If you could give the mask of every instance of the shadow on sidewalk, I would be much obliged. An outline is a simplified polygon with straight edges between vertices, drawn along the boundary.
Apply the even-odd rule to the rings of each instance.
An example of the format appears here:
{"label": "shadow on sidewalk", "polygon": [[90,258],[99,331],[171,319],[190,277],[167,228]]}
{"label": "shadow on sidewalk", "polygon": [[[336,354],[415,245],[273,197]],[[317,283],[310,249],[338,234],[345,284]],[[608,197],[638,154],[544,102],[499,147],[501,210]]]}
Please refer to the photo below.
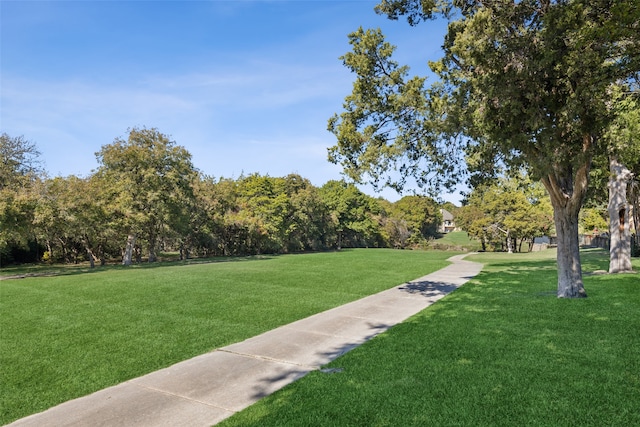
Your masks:
{"label": "shadow on sidewalk", "polygon": [[450,283],[429,281],[420,281],[418,282],[409,282],[398,288],[398,289],[411,294],[420,294],[426,297],[430,297],[443,296],[457,289],[459,286]]}
{"label": "shadow on sidewalk", "polygon": [[[371,332],[361,339],[356,340],[344,338],[346,342],[329,350],[316,353],[318,362],[315,366],[308,366],[308,367],[292,365],[291,369],[285,369],[278,372],[274,375],[266,376],[257,380],[260,382],[254,388],[252,399],[258,400],[271,394],[276,390],[303,377],[312,371],[319,370],[325,372],[320,368],[327,364],[389,329],[395,325],[380,323],[376,324],[368,322],[368,325]],[[327,373],[341,372],[338,370],[327,370]]]}

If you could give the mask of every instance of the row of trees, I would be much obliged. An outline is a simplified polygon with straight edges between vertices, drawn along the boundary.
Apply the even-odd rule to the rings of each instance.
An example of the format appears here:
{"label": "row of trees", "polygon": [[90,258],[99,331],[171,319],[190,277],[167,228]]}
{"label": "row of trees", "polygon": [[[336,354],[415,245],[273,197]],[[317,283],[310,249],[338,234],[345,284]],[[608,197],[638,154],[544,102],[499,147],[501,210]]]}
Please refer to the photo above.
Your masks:
{"label": "row of trees", "polygon": [[[490,182],[480,183],[468,194],[461,208],[455,209],[456,225],[468,232],[470,236],[481,242],[483,250],[491,250],[520,251],[531,250],[536,237],[545,236],[556,236],[553,211],[547,192],[541,183],[533,181],[527,176],[522,174],[516,177],[502,177]],[[608,189],[611,177],[602,173],[606,167],[591,170],[593,185],[584,206],[581,210],[578,222],[579,233],[593,237],[598,236],[610,241],[612,236],[617,230],[610,231],[610,215],[608,203]],[[640,163],[635,161],[633,176],[627,181],[627,190],[633,228],[627,226],[626,231],[632,231],[633,235],[624,237],[631,242],[632,256],[639,256],[640,244],[637,226],[640,222]],[[618,224],[612,228],[620,228]],[[619,210],[614,214],[618,216]]]}
{"label": "row of trees", "polygon": [[93,263],[122,257],[124,265],[141,260],[143,256],[150,261],[156,261],[159,251],[180,251],[183,257],[194,255],[234,255],[295,252],[350,247],[401,247],[424,245],[436,235],[441,219],[439,207],[430,197],[408,196],[394,203],[370,197],[351,184],[332,180],[319,188],[298,174],[275,178],[254,174],[233,179],[205,177],[195,169],[188,151],[157,130],[144,128],[130,130],[127,140],[119,138],[96,153],[100,167],[89,176],[81,178],[76,176],[47,178],[39,167],[37,147],[22,137],[1,136],[2,162],[0,196],[0,252],[5,261],[18,257],[19,249],[35,243],[42,248],[42,259],[54,261],[72,261],[87,259]]}
{"label": "row of trees", "polygon": [[[124,263],[140,262],[143,257],[152,262],[158,258],[158,251],[180,251],[181,256],[236,255],[334,249],[342,247],[423,247],[435,236],[442,218],[437,204],[429,197],[407,196],[394,203],[364,194],[356,187],[343,181],[330,181],[318,188],[299,175],[276,178],[255,174],[233,179],[207,177],[194,170],[189,152],[155,129],[132,129],[127,140],[117,139],[96,153],[101,167],[85,179],[76,176],[47,178],[39,166],[37,147],[22,137],[13,138],[5,134],[0,137],[1,164],[0,199],[0,252],[3,262],[14,260],[40,260],[72,262],[85,259],[93,263],[122,257]],[[477,185],[468,195],[461,209],[449,203],[443,206],[455,214],[456,224],[482,243],[483,249],[517,251],[530,250],[535,236],[554,235],[553,212],[543,185],[530,181],[526,174]],[[602,206],[605,188],[592,196],[581,220],[583,230],[606,229],[606,206]],[[31,245],[31,258],[23,252]]]}

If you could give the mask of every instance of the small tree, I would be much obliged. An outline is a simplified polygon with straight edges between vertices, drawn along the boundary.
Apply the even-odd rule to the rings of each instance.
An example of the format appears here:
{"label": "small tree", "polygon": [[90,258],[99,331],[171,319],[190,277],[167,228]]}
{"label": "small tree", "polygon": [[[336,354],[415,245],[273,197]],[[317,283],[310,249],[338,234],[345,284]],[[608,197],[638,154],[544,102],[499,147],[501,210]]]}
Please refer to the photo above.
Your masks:
{"label": "small tree", "polygon": [[584,232],[587,233],[597,230],[604,233],[608,228],[608,223],[603,214],[604,211],[606,214],[606,209],[595,207],[589,207],[582,209],[580,216],[580,223],[582,227]]}
{"label": "small tree", "polygon": [[[417,196],[406,196],[396,202],[392,205],[391,216],[406,226],[410,234],[407,240],[411,243],[417,245],[423,244],[428,240],[432,239],[436,236],[438,228],[442,221],[442,216],[439,211],[438,206],[433,199],[423,196]],[[401,229],[397,229],[401,236]]]}
{"label": "small tree", "polygon": [[[525,177],[508,179],[504,178],[492,183],[477,187],[470,193],[466,201],[466,205],[460,210],[458,223],[471,235],[495,246],[499,245],[506,248],[510,252],[519,249],[525,240],[532,242],[535,237],[548,234],[552,224],[552,208],[540,198],[540,190]],[[520,245],[516,246],[519,238]]]}

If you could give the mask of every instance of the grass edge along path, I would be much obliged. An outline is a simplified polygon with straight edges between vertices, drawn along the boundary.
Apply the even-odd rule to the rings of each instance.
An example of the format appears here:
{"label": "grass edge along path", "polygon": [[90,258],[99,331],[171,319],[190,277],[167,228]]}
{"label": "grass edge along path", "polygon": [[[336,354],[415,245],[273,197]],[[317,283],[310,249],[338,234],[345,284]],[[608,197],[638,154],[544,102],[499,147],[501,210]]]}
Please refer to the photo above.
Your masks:
{"label": "grass edge along path", "polygon": [[[492,426],[537,425],[569,426],[640,425],[640,274],[596,275],[589,273],[607,267],[607,252],[595,250],[583,252],[584,279],[589,298],[578,300],[559,299],[555,296],[556,272],[554,251],[532,254],[479,254],[466,259],[486,264],[482,273],[459,289],[420,313],[327,365],[326,373],[316,371],[222,422],[219,426],[297,426],[320,425],[361,426],[442,426],[455,425]],[[640,271],[640,260],[634,259],[634,268]]]}
{"label": "grass edge along path", "polygon": [[38,277],[0,281],[0,425],[64,402],[142,375],[308,316],[415,279],[447,265],[446,259],[456,253],[370,249],[282,256],[266,256],[195,265],[158,265],[151,267],[108,269],[87,273],[74,271],[54,277]]}

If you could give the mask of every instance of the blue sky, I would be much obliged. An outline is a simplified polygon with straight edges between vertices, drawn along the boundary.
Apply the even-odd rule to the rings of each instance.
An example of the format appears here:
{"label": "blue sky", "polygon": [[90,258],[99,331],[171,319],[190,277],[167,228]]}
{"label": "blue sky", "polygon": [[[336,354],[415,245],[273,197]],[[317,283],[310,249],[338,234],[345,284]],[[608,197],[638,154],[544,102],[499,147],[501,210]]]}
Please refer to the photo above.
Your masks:
{"label": "blue sky", "polygon": [[[445,29],[443,23],[427,23],[412,29],[405,21],[391,21],[373,11],[376,1],[361,0],[343,1],[60,1],[0,0],[1,38],[1,131],[13,136],[22,135],[38,145],[47,171],[52,175],[87,175],[97,167],[95,152],[118,137],[126,137],[128,127],[156,127],[191,152],[195,166],[208,175],[233,178],[255,172],[277,177],[296,172],[319,186],[332,179],[341,179],[341,167],[327,162],[327,148],[335,144],[334,136],[325,129],[329,116],[341,110],[344,97],[350,93],[354,78],[338,58],[351,49],[346,35],[360,27],[382,29],[390,43],[399,46],[394,59],[411,67],[411,73],[428,75],[427,60],[438,59]],[[393,201],[399,197],[391,190],[381,195]],[[444,196],[446,200],[458,200],[458,195]]]}

